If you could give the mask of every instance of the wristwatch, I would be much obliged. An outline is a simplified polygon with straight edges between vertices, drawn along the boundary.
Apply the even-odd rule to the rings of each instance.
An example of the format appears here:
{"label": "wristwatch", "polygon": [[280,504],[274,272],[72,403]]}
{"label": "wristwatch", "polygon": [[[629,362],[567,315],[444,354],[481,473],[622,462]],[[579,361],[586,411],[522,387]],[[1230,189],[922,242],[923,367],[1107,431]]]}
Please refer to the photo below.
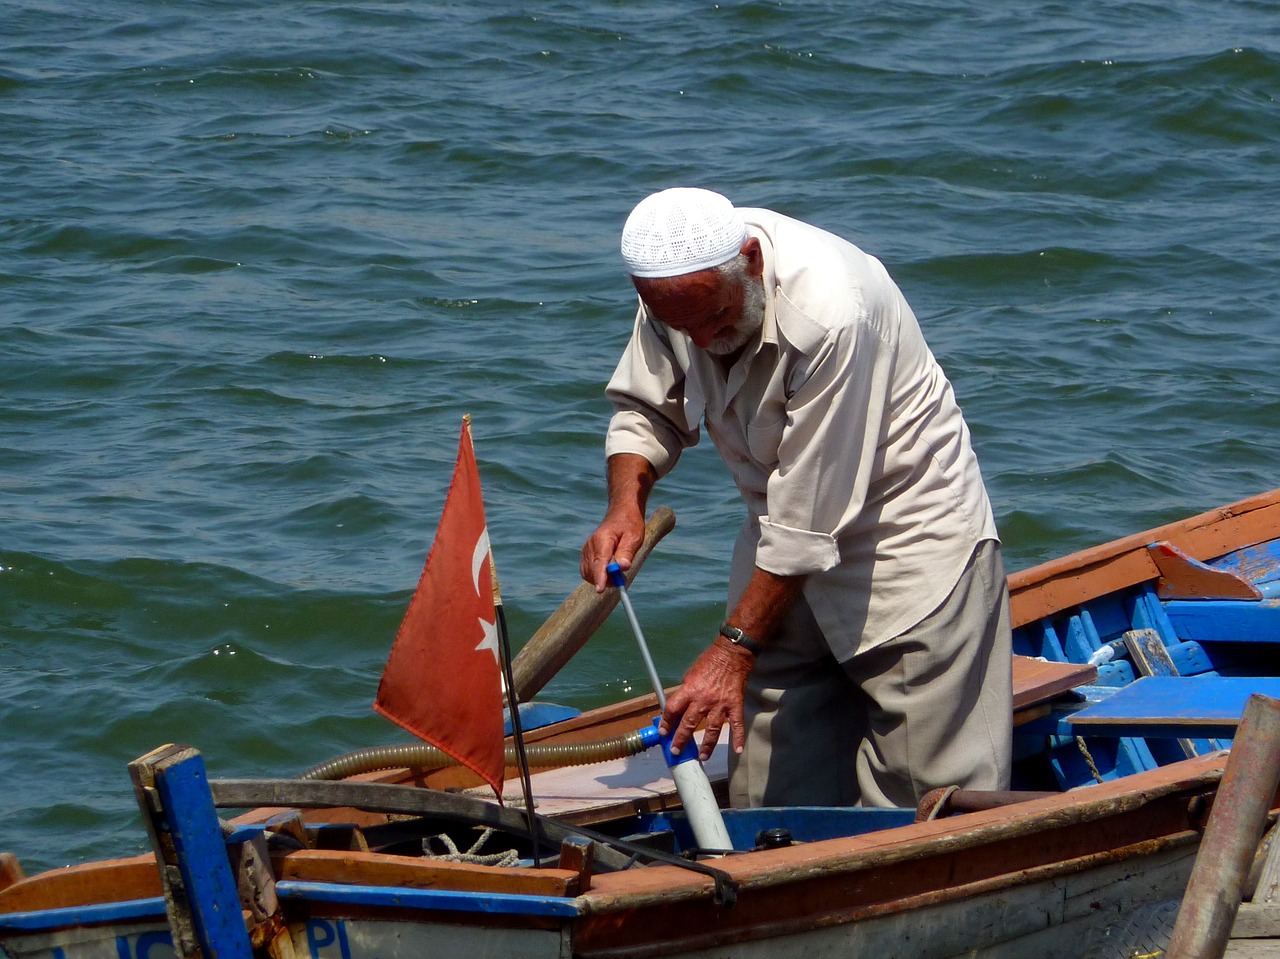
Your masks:
{"label": "wristwatch", "polygon": [[741,629],[731,625],[726,621],[719,627],[719,634],[725,637],[732,643],[740,646],[752,654],[758,656],[761,652],[763,647],[760,643],[750,637]]}

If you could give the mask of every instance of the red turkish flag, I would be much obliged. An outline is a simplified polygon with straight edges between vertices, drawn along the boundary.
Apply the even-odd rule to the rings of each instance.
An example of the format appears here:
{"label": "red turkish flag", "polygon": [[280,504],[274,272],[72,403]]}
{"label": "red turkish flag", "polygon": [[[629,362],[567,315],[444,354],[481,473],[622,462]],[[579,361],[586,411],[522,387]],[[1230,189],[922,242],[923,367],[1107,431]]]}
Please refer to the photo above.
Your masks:
{"label": "red turkish flag", "polygon": [[501,798],[504,767],[504,725],[501,674],[489,542],[468,417],[464,419],[452,483],[424,570],[395,640],[379,686],[373,709],[418,737],[439,747],[484,778]]}

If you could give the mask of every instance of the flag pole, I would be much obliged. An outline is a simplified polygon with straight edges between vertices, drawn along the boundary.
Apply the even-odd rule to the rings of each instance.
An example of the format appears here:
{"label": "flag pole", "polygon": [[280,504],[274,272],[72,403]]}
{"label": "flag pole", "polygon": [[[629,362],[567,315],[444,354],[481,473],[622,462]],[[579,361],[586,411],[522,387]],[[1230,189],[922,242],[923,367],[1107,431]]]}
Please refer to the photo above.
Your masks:
{"label": "flag pole", "polygon": [[[491,543],[488,554],[493,602],[495,611],[504,689],[507,698],[513,739],[524,800],[533,860],[535,867],[540,866],[539,842],[529,768],[511,663],[512,658],[509,635],[496,565]],[[465,415],[466,426],[470,428],[470,414]]]}
{"label": "flag pole", "polygon": [[491,548],[489,557],[493,594],[501,653],[504,680],[511,719],[512,732],[525,806],[533,859],[535,867],[540,866],[539,842],[528,760],[526,752],[518,700],[513,678],[509,634],[494,561]]}

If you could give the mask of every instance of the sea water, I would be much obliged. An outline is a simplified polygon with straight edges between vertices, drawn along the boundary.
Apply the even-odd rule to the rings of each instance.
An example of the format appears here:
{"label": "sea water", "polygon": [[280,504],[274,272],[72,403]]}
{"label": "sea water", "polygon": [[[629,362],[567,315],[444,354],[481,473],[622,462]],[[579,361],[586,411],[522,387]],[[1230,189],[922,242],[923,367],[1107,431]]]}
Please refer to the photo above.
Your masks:
{"label": "sea water", "polygon": [[[442,509],[463,414],[470,414],[512,642],[518,647],[577,584],[577,549],[603,513],[604,385],[628,336],[634,303],[616,248],[630,206],[655,188],[695,184],[817,223],[880,257],[908,296],[966,411],[1013,570],[1280,485],[1276,170],[1280,168],[1280,21],[1274,4],[1244,0],[1108,2],[906,0],[886,3],[551,0],[542,4],[163,0],[40,1],[0,5],[0,844],[31,870],[146,850],[125,764],[165,741],[197,745],[213,776],[289,775],[354,748],[407,738],[370,709],[384,661]],[[633,599],[665,681],[675,682],[721,619],[727,556],[742,511],[724,469],[705,442],[654,493],[679,519],[635,583]],[[544,691],[544,698],[584,708],[647,690],[643,666],[620,613]]]}

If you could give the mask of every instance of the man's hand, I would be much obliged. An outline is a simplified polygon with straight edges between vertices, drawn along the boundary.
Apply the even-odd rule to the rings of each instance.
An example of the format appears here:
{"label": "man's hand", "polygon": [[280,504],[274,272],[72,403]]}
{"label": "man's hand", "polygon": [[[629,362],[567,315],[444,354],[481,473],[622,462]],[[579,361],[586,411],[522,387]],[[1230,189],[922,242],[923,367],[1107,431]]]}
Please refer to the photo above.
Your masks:
{"label": "man's hand", "polygon": [[594,584],[600,594],[610,585],[606,568],[610,561],[616,560],[623,571],[628,570],[636,552],[644,541],[644,512],[649,493],[658,477],[652,465],[641,455],[623,453],[610,456],[607,464],[608,476],[609,506],[600,525],[583,546],[581,557],[581,575],[586,582]]}
{"label": "man's hand", "polygon": [[671,750],[678,753],[688,744],[696,727],[705,719],[706,726],[698,757],[705,762],[709,758],[725,724],[729,725],[731,746],[736,753],[742,753],[745,743],[744,706],[745,688],[755,657],[745,649],[718,639],[713,645],[701,654],[686,673],[681,686],[668,697],[658,730],[664,735],[673,731]]}
{"label": "man's hand", "polygon": [[[659,727],[661,733],[673,732],[672,747],[675,752],[683,748],[698,725],[705,719],[706,728],[698,758],[705,760],[709,757],[725,724],[729,725],[731,747],[740,754],[745,746],[744,698],[747,681],[757,657],[747,649],[719,636],[713,645],[700,655],[685,675],[682,685],[668,699]],[[803,589],[805,576],[781,576],[757,567],[727,621],[766,646]]]}
{"label": "man's hand", "polygon": [[584,580],[595,585],[597,593],[602,593],[610,585],[606,568],[610,561],[616,560],[623,571],[628,570],[636,552],[643,543],[644,535],[644,518],[641,512],[629,513],[618,511],[609,513],[583,546],[581,556],[581,575]]}

